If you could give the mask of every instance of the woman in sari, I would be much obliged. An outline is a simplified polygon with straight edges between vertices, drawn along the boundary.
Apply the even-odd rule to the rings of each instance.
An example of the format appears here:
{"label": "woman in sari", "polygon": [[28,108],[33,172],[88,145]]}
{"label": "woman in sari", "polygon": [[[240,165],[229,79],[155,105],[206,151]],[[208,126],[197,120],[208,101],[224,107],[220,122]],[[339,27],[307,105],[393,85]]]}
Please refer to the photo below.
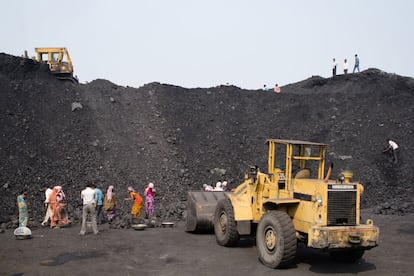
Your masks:
{"label": "woman in sari", "polygon": [[17,201],[19,213],[19,227],[27,227],[28,221],[28,212],[26,200],[25,200],[27,196],[27,191],[22,191],[22,193],[17,197]]}
{"label": "woman in sari", "polygon": [[144,190],[145,200],[145,209],[147,218],[152,218],[154,215],[154,198],[155,192],[154,185],[153,183],[149,183],[148,187]]}
{"label": "woman in sari", "polygon": [[61,186],[54,186],[51,194],[49,198],[49,203],[51,210],[51,222],[50,227],[53,228],[64,225],[70,223],[66,215],[66,212],[64,208],[65,206],[65,195],[63,191]]}
{"label": "woman in sari", "polygon": [[135,200],[131,209],[131,213],[134,217],[139,218],[141,215],[141,210],[143,203],[142,197],[137,193],[136,193],[134,189],[131,186],[127,188],[130,196],[129,198],[125,198],[125,200]]}
{"label": "woman in sari", "polygon": [[107,219],[110,224],[116,216],[116,197],[115,199],[113,188],[114,188],[112,185],[108,187],[108,188],[104,198],[104,210],[106,213]]}

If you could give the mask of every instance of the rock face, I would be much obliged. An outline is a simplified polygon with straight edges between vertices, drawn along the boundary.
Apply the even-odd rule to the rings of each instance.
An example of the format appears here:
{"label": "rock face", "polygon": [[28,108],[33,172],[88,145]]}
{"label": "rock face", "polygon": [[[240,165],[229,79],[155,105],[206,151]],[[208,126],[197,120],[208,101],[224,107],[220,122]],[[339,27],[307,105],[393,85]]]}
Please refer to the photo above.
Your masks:
{"label": "rock face", "polygon": [[[376,208],[377,212],[388,214],[402,214],[414,211],[413,199],[413,151],[412,135],[414,120],[414,79],[371,69],[359,73],[327,79],[315,76],[300,82],[284,86],[281,93],[259,90],[246,90],[233,86],[190,89],[158,83],[151,83],[139,88],[118,86],[106,80],[96,80],[87,84],[75,84],[57,80],[50,74],[46,65],[27,59],[0,53],[0,199],[0,223],[15,220],[17,215],[16,197],[22,189],[27,188],[31,223],[38,223],[43,215],[44,186],[62,185],[68,200],[69,214],[76,220],[79,216],[81,203],[80,192],[87,183],[92,181],[105,192],[107,186],[114,185],[121,214],[128,214],[131,202],[121,200],[127,196],[126,187],[133,186],[141,195],[148,182],[154,182],[156,190],[156,214],[158,218],[180,220],[186,207],[186,191],[201,189],[204,183],[213,185],[217,180],[226,179],[232,188],[241,182],[244,171],[252,164],[258,165],[263,171],[267,170],[267,149],[265,142],[267,138],[297,139],[328,143],[328,160],[335,163],[334,175],[346,170],[352,170],[355,178],[366,186],[362,206]],[[385,138],[394,138],[401,146],[399,164],[393,164],[388,156],[381,153],[386,146]]]}

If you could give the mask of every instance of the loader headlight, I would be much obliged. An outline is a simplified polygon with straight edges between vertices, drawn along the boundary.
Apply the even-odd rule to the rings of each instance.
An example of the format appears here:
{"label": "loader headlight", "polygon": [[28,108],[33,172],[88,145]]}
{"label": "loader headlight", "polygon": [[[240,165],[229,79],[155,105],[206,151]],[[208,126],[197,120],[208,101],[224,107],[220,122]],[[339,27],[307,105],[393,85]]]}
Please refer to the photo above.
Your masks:
{"label": "loader headlight", "polygon": [[322,197],[318,195],[316,198],[316,201],[320,207],[322,204]]}

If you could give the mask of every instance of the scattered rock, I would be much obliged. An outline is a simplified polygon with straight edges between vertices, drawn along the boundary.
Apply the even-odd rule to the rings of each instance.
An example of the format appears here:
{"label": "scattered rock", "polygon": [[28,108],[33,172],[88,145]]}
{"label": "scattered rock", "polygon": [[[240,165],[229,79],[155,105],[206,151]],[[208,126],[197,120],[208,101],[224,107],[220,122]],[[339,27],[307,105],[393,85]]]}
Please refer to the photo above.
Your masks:
{"label": "scattered rock", "polygon": [[77,111],[75,110],[81,109],[83,108],[82,104],[78,102],[73,102],[71,105],[72,112],[73,111]]}

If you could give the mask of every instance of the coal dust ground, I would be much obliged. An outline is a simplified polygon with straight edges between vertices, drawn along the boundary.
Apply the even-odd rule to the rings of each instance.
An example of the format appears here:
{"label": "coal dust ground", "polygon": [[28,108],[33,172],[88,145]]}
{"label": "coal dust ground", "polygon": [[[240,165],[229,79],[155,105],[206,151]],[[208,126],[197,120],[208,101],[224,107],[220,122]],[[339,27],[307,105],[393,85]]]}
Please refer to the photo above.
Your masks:
{"label": "coal dust ground", "polygon": [[[39,275],[75,272],[83,273],[90,268],[96,273],[128,275],[141,268],[148,275],[193,275],[197,272],[214,271],[220,276],[237,266],[235,273],[275,274],[258,263],[254,244],[246,244],[241,250],[218,247],[212,235],[191,235],[183,232],[182,222],[186,207],[187,190],[200,190],[203,184],[213,184],[219,180],[227,180],[231,189],[239,184],[249,165],[258,165],[262,171],[267,171],[267,154],[266,139],[275,138],[307,140],[329,144],[327,161],[335,164],[333,176],[350,169],[365,188],[361,205],[380,226],[382,245],[367,252],[361,264],[349,267],[332,264],[324,254],[308,258],[306,251],[299,254],[299,271],[332,274],[336,268],[341,273],[354,273],[407,275],[414,267],[405,259],[411,254],[413,229],[413,169],[414,79],[371,68],[357,74],[327,78],[316,76],[282,87],[280,95],[271,91],[249,90],[227,85],[191,89],[153,82],[138,88],[119,86],[107,80],[98,79],[86,84],[59,81],[50,74],[47,66],[31,60],[0,53],[0,221],[2,225],[0,273],[8,275]],[[107,224],[100,226],[101,235],[77,237],[81,208],[80,191],[91,181],[104,190],[110,185],[114,185],[121,219],[116,229],[109,229]],[[139,232],[132,230],[128,218],[130,203],[122,200],[127,194],[127,187],[132,186],[141,193],[149,182],[154,182],[156,189],[156,215],[158,221],[175,221],[177,226],[173,229],[155,228]],[[67,198],[69,216],[74,223],[71,227],[53,230],[39,227],[43,216],[44,186],[62,185]],[[33,232],[31,240],[15,240],[11,232],[17,224],[16,195],[27,188],[30,218],[29,225]],[[395,139],[401,146],[399,163],[395,164],[382,150],[386,147],[386,138]],[[296,273],[294,268],[280,273]],[[110,261],[118,266],[111,268]]]}
{"label": "coal dust ground", "polygon": [[[106,224],[99,227],[100,234],[96,236],[90,231],[84,236],[78,236],[79,226],[59,229],[37,229],[33,231],[33,238],[26,240],[16,240],[11,229],[0,235],[0,275],[146,275],[167,276],[180,275],[184,276],[201,275],[228,276],[251,275],[355,275],[411,275],[414,268],[412,256],[414,225],[414,214],[410,213],[403,217],[394,215],[374,215],[368,214],[381,229],[380,245],[366,252],[360,260],[353,264],[346,264],[334,261],[325,253],[309,249],[300,244],[297,251],[295,264],[287,269],[271,269],[262,265],[258,259],[257,250],[254,240],[244,240],[236,247],[231,248],[219,246],[216,242],[214,235],[185,233],[182,221],[178,223],[172,228],[151,228],[141,231],[129,229],[109,229]],[[364,220],[367,214],[363,213]]]}

